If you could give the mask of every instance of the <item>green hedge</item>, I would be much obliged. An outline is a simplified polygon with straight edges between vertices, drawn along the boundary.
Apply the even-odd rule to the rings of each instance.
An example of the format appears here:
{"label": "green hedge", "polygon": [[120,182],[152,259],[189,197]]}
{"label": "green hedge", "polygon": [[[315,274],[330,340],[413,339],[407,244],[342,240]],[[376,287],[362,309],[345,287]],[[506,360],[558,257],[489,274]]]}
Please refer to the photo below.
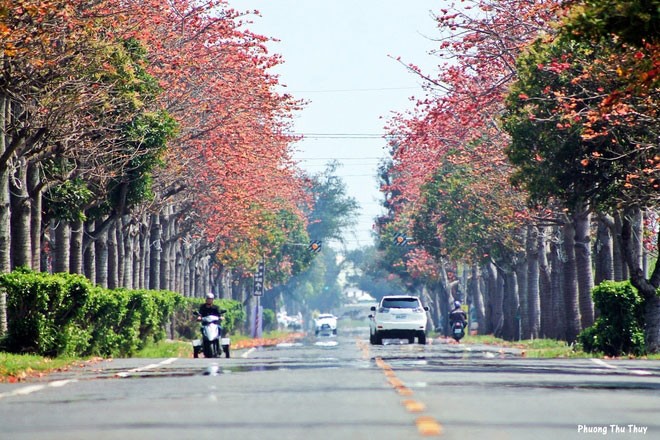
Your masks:
{"label": "green hedge", "polygon": [[[0,275],[0,286],[7,294],[8,333],[2,338],[2,349],[16,353],[32,353],[47,356],[65,355],[70,356],[128,356],[143,348],[146,344],[166,338],[167,324],[188,321],[198,332],[198,324],[192,320],[192,310],[197,309],[203,300],[182,297],[179,293],[167,291],[131,290],[121,289],[111,290],[93,286],[84,276],[61,273],[52,275],[23,269],[19,269],[11,273]],[[227,329],[230,333],[245,316],[240,302],[224,300],[220,306],[230,311],[227,316]]]}
{"label": "green hedge", "polygon": [[640,355],[645,353],[643,309],[644,302],[642,297],[629,281],[621,282],[605,281],[594,288],[592,292],[594,303],[600,314],[593,326],[586,329],[578,336],[578,341],[582,344],[585,351],[590,352],[601,352],[610,356],[618,356],[624,354]]}

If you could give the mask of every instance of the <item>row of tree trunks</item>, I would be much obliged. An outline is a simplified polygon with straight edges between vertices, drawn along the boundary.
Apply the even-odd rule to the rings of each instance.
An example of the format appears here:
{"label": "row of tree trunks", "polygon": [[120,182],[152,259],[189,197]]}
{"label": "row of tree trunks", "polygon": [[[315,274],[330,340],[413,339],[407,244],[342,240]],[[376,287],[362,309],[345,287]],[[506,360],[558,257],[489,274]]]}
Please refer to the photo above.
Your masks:
{"label": "row of tree trunks", "polygon": [[[41,271],[79,273],[84,275],[95,284],[112,289],[122,287],[132,289],[165,289],[179,292],[187,296],[202,296],[206,292],[213,290],[211,279],[210,249],[182,234],[176,220],[175,207],[169,206],[159,215],[124,216],[113,219],[104,218],[91,222],[58,220],[52,220],[44,234],[39,227],[34,233],[32,218],[33,210],[23,184],[14,184],[6,199],[11,206],[1,211],[12,215],[4,221],[11,232],[2,236],[11,238],[11,246],[4,247],[14,251],[5,255],[8,272],[13,267],[23,266]],[[38,246],[32,246],[33,238],[37,240]],[[42,247],[45,251],[42,259]]]}
{"label": "row of tree trunks", "polygon": [[[645,272],[646,260],[642,245],[643,227],[643,218],[639,210],[625,215],[592,217],[586,209],[558,225],[530,226],[526,232],[526,251],[511,268],[510,262],[494,262],[482,266],[472,265],[471,275],[466,281],[469,302],[476,312],[479,333],[493,334],[508,339],[530,339],[546,337],[574,342],[581,331],[592,325],[598,313],[594,308],[591,292],[594,285],[606,280],[622,281],[626,275],[623,257],[626,253],[623,248],[625,241],[632,249],[627,252],[635,259],[634,263]],[[660,311],[651,307],[648,311],[653,319],[657,318],[653,313],[660,315]],[[621,240],[622,232],[627,232],[628,241]],[[591,246],[592,229],[596,242]],[[648,300],[656,300],[655,296],[648,295]],[[646,277],[644,272],[639,279]]]}

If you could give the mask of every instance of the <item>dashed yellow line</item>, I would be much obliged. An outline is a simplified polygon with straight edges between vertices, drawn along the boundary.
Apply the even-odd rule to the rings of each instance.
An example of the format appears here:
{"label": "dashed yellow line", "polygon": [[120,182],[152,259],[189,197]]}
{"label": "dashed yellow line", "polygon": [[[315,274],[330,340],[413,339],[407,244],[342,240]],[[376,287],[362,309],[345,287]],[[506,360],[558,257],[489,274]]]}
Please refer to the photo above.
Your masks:
{"label": "dashed yellow line", "polygon": [[442,434],[442,427],[433,417],[427,416],[422,416],[416,419],[416,423],[419,433],[423,436],[438,436]]}
{"label": "dashed yellow line", "polygon": [[426,406],[421,402],[415,400],[409,399],[407,399],[402,401],[402,403],[410,413],[419,413],[423,412],[426,408]]}
{"label": "dashed yellow line", "polygon": [[[401,380],[397,378],[391,366],[384,361],[381,357],[376,357],[375,362],[378,367],[382,369],[385,376],[388,382],[396,391],[400,396],[412,396],[413,391],[408,388]],[[436,421],[433,417],[426,415],[418,417],[418,418],[414,421],[421,436],[440,436],[442,433],[442,425]],[[423,403],[412,399],[406,399],[401,402],[408,412],[415,413],[423,413],[427,407]]]}

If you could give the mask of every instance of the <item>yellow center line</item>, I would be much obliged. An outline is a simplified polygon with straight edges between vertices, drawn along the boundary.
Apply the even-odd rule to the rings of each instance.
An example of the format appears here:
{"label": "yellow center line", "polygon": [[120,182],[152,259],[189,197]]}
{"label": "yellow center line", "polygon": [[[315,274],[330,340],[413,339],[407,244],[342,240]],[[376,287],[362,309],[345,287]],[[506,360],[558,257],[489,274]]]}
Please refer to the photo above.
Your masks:
{"label": "yellow center line", "polygon": [[418,413],[423,412],[426,408],[425,404],[421,402],[411,399],[407,399],[402,401],[402,403],[409,412],[414,413]]}
{"label": "yellow center line", "polygon": [[416,419],[416,423],[419,433],[423,436],[438,436],[442,434],[442,427],[433,417],[427,416],[422,416]]}
{"label": "yellow center line", "polygon": [[[384,361],[379,355],[375,360],[376,365],[382,370],[388,382],[396,391],[400,396],[411,396],[414,392],[406,387],[401,380],[397,378],[391,366]],[[440,436],[443,432],[442,425],[436,421],[436,419],[431,416],[426,415],[418,417],[415,421],[418,431],[421,435],[426,437],[435,436]],[[425,404],[416,400],[410,399],[406,399],[401,402],[408,412],[415,413],[423,413],[426,409]],[[368,353],[368,345],[367,350]]]}

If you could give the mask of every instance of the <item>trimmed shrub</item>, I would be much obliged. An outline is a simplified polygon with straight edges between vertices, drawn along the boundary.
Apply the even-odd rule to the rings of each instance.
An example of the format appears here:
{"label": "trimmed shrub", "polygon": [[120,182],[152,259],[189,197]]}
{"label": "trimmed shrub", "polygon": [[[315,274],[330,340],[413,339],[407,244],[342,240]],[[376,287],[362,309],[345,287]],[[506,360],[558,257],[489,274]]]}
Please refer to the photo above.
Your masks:
{"label": "trimmed shrub", "polygon": [[272,331],[277,329],[277,322],[276,315],[274,311],[270,309],[264,308],[263,311],[263,329],[266,331]]}
{"label": "trimmed shrub", "polygon": [[31,353],[48,356],[67,355],[71,356],[84,355],[119,356],[130,355],[151,342],[157,342],[165,337],[165,329],[175,309],[184,303],[184,298],[177,293],[166,291],[128,290],[122,289],[110,290],[92,286],[84,276],[61,273],[52,275],[23,269],[19,269],[11,273],[0,275],[0,286],[7,294],[8,331],[3,340],[4,350],[17,353]]}
{"label": "trimmed shrub", "polygon": [[9,328],[4,343],[6,350],[14,352],[28,352],[51,356],[76,353],[81,347],[85,346],[89,335],[75,327],[81,316],[81,312],[90,292],[90,283],[81,275],[58,274],[52,275],[34,272],[24,269],[19,269],[11,273],[0,276],[0,287],[7,291],[7,313]]}
{"label": "trimmed shrub", "polygon": [[592,292],[595,305],[600,312],[600,316],[596,320],[593,326],[586,329],[577,337],[586,352],[602,352],[609,356],[617,356],[625,354],[641,355],[645,353],[643,309],[643,299],[629,281],[621,282],[605,281],[594,288]]}

